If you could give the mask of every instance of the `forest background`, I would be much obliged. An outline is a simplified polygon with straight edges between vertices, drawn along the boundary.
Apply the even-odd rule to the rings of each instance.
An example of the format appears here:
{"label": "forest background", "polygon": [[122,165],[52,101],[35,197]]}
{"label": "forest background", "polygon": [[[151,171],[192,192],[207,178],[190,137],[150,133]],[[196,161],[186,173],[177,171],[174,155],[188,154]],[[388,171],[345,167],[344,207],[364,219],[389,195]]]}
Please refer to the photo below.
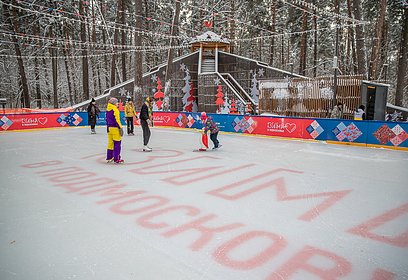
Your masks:
{"label": "forest background", "polygon": [[101,94],[108,88],[130,79],[136,79],[136,89],[143,90],[140,75],[159,64],[167,61],[169,56],[174,57],[189,53],[188,43],[194,37],[210,30],[230,40],[233,53],[265,62],[274,67],[311,77],[334,75],[333,63],[337,59],[338,73],[344,75],[362,74],[364,79],[390,84],[388,102],[398,106],[408,107],[408,0],[212,0],[85,0],[0,0],[0,98],[7,98],[7,107],[18,108],[58,108],[70,106]]}

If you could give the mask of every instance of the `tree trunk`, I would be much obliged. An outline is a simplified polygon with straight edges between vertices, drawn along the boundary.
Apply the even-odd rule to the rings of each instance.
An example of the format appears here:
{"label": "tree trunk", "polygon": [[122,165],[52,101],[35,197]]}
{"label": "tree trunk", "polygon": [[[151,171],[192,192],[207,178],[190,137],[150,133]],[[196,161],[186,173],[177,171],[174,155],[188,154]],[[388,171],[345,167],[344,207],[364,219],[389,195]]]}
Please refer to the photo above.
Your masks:
{"label": "tree trunk", "polygon": [[[55,43],[52,43],[52,48],[51,46],[50,51],[52,66],[52,72],[53,92],[53,106],[54,108],[58,108],[58,86],[57,82],[58,76],[58,68],[57,53],[57,49]],[[52,25],[49,29],[49,37],[53,39],[53,28]]]}
{"label": "tree trunk", "polygon": [[[99,58],[97,57],[92,57],[91,60],[92,75],[93,87],[93,92],[94,96],[98,96],[101,90],[100,83],[98,85],[99,77],[99,71],[98,62]],[[88,33],[92,35],[91,36],[90,40],[93,44],[91,48],[92,49],[92,53],[95,53],[96,35],[95,11],[95,2],[92,2],[92,8],[91,12],[92,16],[92,30]]]}
{"label": "tree trunk", "polygon": [[369,67],[369,78],[370,80],[374,80],[378,79],[379,70],[380,64],[381,43],[383,39],[384,34],[383,33],[385,21],[385,14],[386,10],[387,0],[380,0],[380,1],[378,6],[379,14],[375,29],[376,33],[375,37],[373,38],[373,42],[370,62]]}
{"label": "tree trunk", "polygon": [[48,102],[47,106],[50,106],[51,102],[51,96],[49,79],[47,63],[45,59],[46,58],[42,58],[42,62],[44,71],[44,80],[45,80],[47,95],[46,93],[47,102]]}
{"label": "tree trunk", "polygon": [[[305,32],[307,29],[307,13],[308,12],[304,11],[302,17],[302,30],[304,33],[303,32],[301,36],[300,53],[300,61],[299,74],[306,76],[306,71],[307,49],[307,33]],[[303,9],[307,10],[307,7],[303,7]]]}
{"label": "tree trunk", "polygon": [[[143,86],[142,69],[143,61],[142,52],[138,51],[135,51],[135,60],[134,62],[135,66],[134,89],[133,96],[137,107],[141,106],[143,102]],[[142,30],[142,17],[141,19],[142,11],[142,0],[135,0],[135,21],[136,19],[135,26],[136,30]],[[135,46],[142,46],[142,34],[136,31],[135,36]]]}
{"label": "tree trunk", "polygon": [[[362,26],[363,25],[358,25],[355,27],[356,41],[356,52],[357,56],[358,74],[365,76],[363,77],[367,77],[367,61],[366,54],[365,39],[364,30]],[[354,16],[356,20],[362,20],[362,9],[361,0],[353,0],[353,4]]]}
{"label": "tree trunk", "polygon": [[[106,55],[103,56],[104,63],[103,72],[105,79],[105,87],[108,88],[112,86],[114,86],[110,84],[110,81],[108,73],[108,69],[110,69],[108,59]],[[104,50],[105,50],[109,49],[106,47],[107,41],[107,33],[106,28],[103,28],[102,33],[102,40],[104,47],[105,45]],[[100,0],[100,8],[101,6],[103,10],[105,5],[105,0]]]}
{"label": "tree trunk", "polygon": [[[120,16],[121,2],[121,0],[117,0],[117,6],[116,21],[114,33],[114,38],[113,45],[118,45],[119,32],[118,27],[119,20]],[[116,83],[116,61],[117,55],[115,54],[117,50],[116,46],[115,48],[114,46],[113,51],[111,66],[111,86],[114,86]]]}
{"label": "tree trunk", "polygon": [[[273,34],[271,35],[274,35],[276,31],[276,4],[277,6],[276,0],[272,0],[271,7],[271,30]],[[269,65],[273,66],[274,62],[274,58],[275,54],[274,49],[275,51],[275,37],[273,36],[271,37],[270,48],[270,58]]]}
{"label": "tree trunk", "polygon": [[[313,60],[313,77],[317,77],[317,71],[318,53],[318,33],[317,28],[318,30],[317,20],[317,16],[313,16],[313,27],[315,31],[314,34],[314,41]],[[316,0],[313,0],[313,4],[316,5]]]}
{"label": "tree trunk", "polygon": [[[351,60],[349,71],[353,73],[357,73],[358,71],[357,62],[357,58],[356,47],[354,37],[354,30],[351,25],[351,21],[347,23],[351,26],[348,29],[349,34],[348,35],[348,41],[351,49],[350,62]],[[352,5],[351,0],[347,0],[348,15],[351,19],[353,17],[352,12]]]}
{"label": "tree trunk", "polygon": [[[88,63],[87,50],[85,46],[86,44],[86,29],[85,22],[81,21],[80,27],[81,31],[80,38],[81,36],[81,42],[83,43],[82,58],[82,73],[83,93],[83,98],[84,100],[88,100],[90,95],[89,94],[89,70]],[[83,1],[79,0],[79,12],[80,16],[87,16],[84,13]]]}
{"label": "tree trunk", "polygon": [[[172,48],[174,44],[174,38],[172,37],[170,40],[170,48],[168,51],[168,55],[166,71],[165,80],[166,81],[165,92],[163,93],[167,94],[168,93],[171,81],[172,71],[172,65],[174,54],[174,49]],[[180,1],[176,1],[175,4],[175,11],[172,23],[171,32],[171,36],[175,36],[176,36],[177,26],[179,21],[180,7]]]}
{"label": "tree trunk", "polygon": [[[36,94],[36,98],[37,108],[41,109],[42,107],[41,96],[40,79],[40,75],[39,62],[37,57],[35,57],[34,60],[34,68],[35,80]],[[38,22],[33,24],[33,32],[35,36],[39,36],[40,30],[39,24]]]}
{"label": "tree trunk", "polygon": [[[18,42],[17,37],[11,36],[14,46],[15,51],[17,58],[19,73],[20,77],[20,81],[23,93],[22,96],[22,106],[26,108],[30,108],[30,99],[29,92],[25,70],[21,52]],[[3,9],[5,17],[9,21],[10,29],[14,34],[19,33],[17,19],[17,11],[13,8],[11,8],[11,15],[9,9],[6,5],[3,5]]]}
{"label": "tree trunk", "polygon": [[404,9],[404,17],[403,28],[401,34],[401,40],[398,61],[397,80],[397,84],[395,101],[395,105],[400,106],[404,106],[403,100],[404,92],[408,95],[408,80],[407,76],[408,68],[408,9]]}
{"label": "tree trunk", "polygon": [[235,42],[235,20],[234,22],[235,14],[235,0],[230,0],[230,6],[231,10],[229,23],[230,31],[230,38],[231,42],[230,49],[230,53],[234,53],[235,47],[234,48]]}
{"label": "tree trunk", "polygon": [[69,48],[70,50],[68,31],[66,25],[64,25],[63,30],[64,36],[65,34],[66,43],[64,48],[62,48],[63,53],[65,57],[64,62],[66,71],[68,87],[69,97],[69,101],[71,106],[75,104],[74,103],[72,91],[72,84],[70,75],[70,71],[68,63],[69,59],[68,57],[69,53]]}
{"label": "tree trunk", "polygon": [[[126,53],[122,53],[121,55],[122,65],[122,77],[123,81],[126,81],[127,79],[126,60]],[[122,23],[122,29],[125,25],[125,5],[124,0],[120,0],[121,4],[120,19],[121,25]],[[121,45],[124,46],[126,45],[126,35],[125,30],[122,30],[121,33]]]}

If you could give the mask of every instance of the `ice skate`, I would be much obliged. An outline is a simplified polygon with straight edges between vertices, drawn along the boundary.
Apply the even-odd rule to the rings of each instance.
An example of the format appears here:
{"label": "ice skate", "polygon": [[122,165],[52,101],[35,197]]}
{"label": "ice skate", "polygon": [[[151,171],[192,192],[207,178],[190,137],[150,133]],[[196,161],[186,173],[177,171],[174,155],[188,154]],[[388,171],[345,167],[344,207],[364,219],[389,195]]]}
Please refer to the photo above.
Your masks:
{"label": "ice skate", "polygon": [[222,145],[220,143],[217,147],[213,147],[213,150],[216,150],[222,147]]}
{"label": "ice skate", "polygon": [[152,150],[152,148],[151,148],[146,145],[145,145],[143,149],[144,152],[151,152]]}
{"label": "ice skate", "polygon": [[96,133],[95,129],[92,129],[91,132],[91,134],[96,134]]}
{"label": "ice skate", "polygon": [[116,164],[120,164],[124,163],[124,160],[122,159],[120,159],[113,162]]}
{"label": "ice skate", "polygon": [[107,159],[106,162],[109,163],[113,162],[114,160],[114,158],[110,158],[112,159]]}

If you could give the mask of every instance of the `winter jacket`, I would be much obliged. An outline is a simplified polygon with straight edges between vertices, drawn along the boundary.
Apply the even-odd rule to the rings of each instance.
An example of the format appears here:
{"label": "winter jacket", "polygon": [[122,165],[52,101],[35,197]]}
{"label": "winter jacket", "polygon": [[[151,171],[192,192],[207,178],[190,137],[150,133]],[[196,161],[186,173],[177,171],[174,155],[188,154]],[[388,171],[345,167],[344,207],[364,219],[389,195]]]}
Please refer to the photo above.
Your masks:
{"label": "winter jacket", "polygon": [[356,109],[358,110],[354,112],[354,120],[364,120],[366,119],[364,110],[363,110],[359,108],[360,109]]}
{"label": "winter jacket", "polygon": [[207,117],[207,118],[204,124],[203,128],[205,133],[207,133],[208,130],[210,130],[210,133],[213,134],[217,133],[219,131],[219,127],[216,124],[211,117]]}
{"label": "winter jacket", "polygon": [[145,102],[141,108],[140,112],[140,116],[139,116],[141,120],[148,120],[149,118],[149,109]]}
{"label": "winter jacket", "polygon": [[343,112],[337,105],[335,106],[334,106],[333,110],[332,110],[330,118],[335,119],[341,119],[343,116]]}
{"label": "winter jacket", "polygon": [[100,112],[99,108],[94,104],[91,103],[87,108],[88,116],[90,118],[94,118],[98,116],[99,116]]}
{"label": "winter jacket", "polygon": [[128,117],[135,117],[136,115],[136,113],[134,105],[132,102],[127,102],[125,106],[124,112],[125,110],[125,116]]}
{"label": "winter jacket", "polygon": [[120,119],[120,113],[118,108],[114,105],[110,103],[108,103],[106,111],[106,119],[107,127],[109,128],[111,127],[122,128],[122,125]]}

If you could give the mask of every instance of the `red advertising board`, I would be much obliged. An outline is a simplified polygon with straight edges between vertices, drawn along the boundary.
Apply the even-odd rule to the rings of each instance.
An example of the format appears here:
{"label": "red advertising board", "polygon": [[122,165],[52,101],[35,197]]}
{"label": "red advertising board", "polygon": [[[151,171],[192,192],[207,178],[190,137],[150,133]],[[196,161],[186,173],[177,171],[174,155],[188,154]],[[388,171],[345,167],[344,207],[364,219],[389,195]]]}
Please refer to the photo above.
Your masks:
{"label": "red advertising board", "polygon": [[84,125],[85,121],[82,119],[84,118],[78,115],[82,113],[34,113],[32,114],[20,114],[0,115],[0,131],[9,130],[17,130],[36,129],[53,128],[58,127],[73,126]]}
{"label": "red advertising board", "polygon": [[61,127],[61,124],[57,122],[58,114],[17,114],[15,115],[6,115],[1,118],[3,124],[1,130],[16,130],[29,129],[44,128],[57,127]]}
{"label": "red advertising board", "polygon": [[279,118],[257,117],[252,117],[257,123],[256,129],[251,134],[258,134],[274,136],[283,137],[300,138],[304,138],[304,132],[305,122],[310,120],[301,119]]}

